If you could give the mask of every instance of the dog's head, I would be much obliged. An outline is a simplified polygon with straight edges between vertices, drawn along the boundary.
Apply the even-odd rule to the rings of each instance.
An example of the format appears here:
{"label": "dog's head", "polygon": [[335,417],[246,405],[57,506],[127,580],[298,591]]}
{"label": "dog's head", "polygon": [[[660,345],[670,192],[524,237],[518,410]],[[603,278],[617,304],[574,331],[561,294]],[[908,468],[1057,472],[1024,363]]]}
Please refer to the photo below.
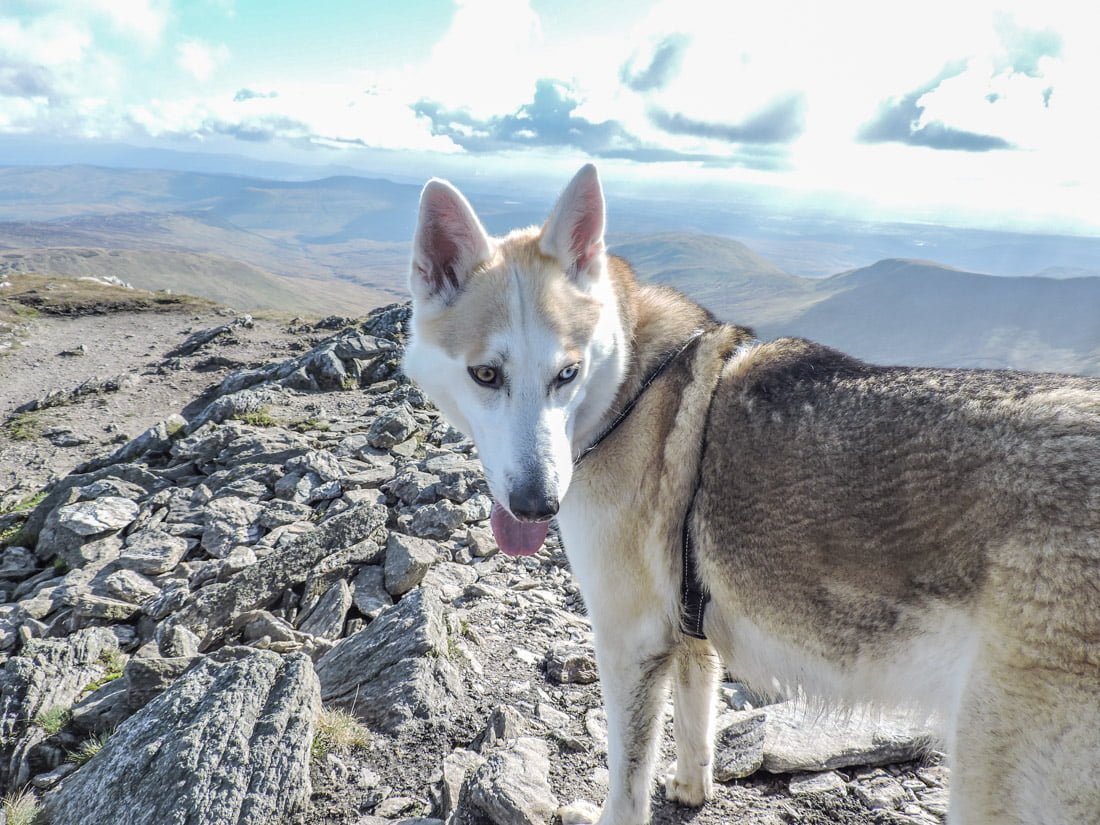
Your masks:
{"label": "dog's head", "polygon": [[604,199],[595,166],[587,165],[571,180],[543,226],[515,231],[503,238],[490,238],[461,192],[442,180],[430,180],[421,195],[410,277],[413,306],[412,331],[404,362],[405,372],[422,387],[453,424],[472,438],[477,446],[495,502],[492,525],[501,549],[515,554],[533,552],[543,543],[547,525],[570,485],[574,458],[593,438],[624,377],[627,351],[616,292],[604,247]]}

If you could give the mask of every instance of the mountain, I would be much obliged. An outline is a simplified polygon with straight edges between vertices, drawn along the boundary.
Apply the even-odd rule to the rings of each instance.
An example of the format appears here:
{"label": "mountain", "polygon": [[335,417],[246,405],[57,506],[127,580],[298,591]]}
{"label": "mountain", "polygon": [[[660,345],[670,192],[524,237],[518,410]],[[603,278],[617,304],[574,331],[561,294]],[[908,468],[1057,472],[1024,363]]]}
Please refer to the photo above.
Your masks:
{"label": "mountain", "polygon": [[345,314],[365,312],[384,301],[371,299],[366,291],[338,281],[318,282],[316,295],[302,288],[303,284],[240,261],[216,255],[164,250],[101,249],[77,247],[0,250],[0,275],[15,273],[46,273],[71,277],[117,278],[138,288],[151,291],[167,290],[200,296],[243,310],[282,310],[305,314],[326,314],[335,301],[345,308]]}

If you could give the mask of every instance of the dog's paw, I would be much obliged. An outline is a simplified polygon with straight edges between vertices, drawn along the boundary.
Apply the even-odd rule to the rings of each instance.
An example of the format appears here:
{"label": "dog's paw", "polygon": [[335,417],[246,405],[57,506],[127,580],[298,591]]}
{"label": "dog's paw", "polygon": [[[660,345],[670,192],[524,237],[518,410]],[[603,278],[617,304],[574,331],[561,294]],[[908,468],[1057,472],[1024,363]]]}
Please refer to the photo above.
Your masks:
{"label": "dog's paw", "polygon": [[666,797],[670,800],[689,807],[698,807],[713,796],[713,781],[709,767],[695,766],[693,770],[681,771],[675,761],[671,766],[665,778],[665,787]]}
{"label": "dog's paw", "polygon": [[561,821],[562,825],[590,825],[600,819],[601,809],[589,800],[579,799],[567,805],[562,806],[558,809],[557,814]]}

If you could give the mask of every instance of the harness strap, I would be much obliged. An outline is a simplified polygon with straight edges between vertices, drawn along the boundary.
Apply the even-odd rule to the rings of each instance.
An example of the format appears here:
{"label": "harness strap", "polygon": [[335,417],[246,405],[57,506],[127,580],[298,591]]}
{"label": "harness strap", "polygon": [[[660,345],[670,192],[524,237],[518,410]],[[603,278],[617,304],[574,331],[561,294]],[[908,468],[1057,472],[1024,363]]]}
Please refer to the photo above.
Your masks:
{"label": "harness strap", "polygon": [[[698,476],[684,518],[682,532],[682,567],[680,593],[680,622],[682,633],[698,639],[706,639],[703,627],[706,606],[710,599],[710,593],[701,585],[690,522],[699,486]],[[647,377],[636,394],[592,443],[582,451],[574,462],[575,468],[624,422],[639,402],[646,391],[668,367],[703,335],[705,330],[698,328],[680,348],[669,353],[657,367]],[[704,443],[700,453],[700,462],[705,451],[705,418],[704,423]]]}

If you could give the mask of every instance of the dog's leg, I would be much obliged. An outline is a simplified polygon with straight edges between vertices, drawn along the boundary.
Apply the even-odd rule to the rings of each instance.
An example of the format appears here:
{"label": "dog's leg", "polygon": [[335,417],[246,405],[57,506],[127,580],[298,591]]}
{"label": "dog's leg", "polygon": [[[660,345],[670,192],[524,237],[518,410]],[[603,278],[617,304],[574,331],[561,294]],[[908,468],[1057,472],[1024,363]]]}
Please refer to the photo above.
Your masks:
{"label": "dog's leg", "polygon": [[608,762],[610,777],[610,789],[599,820],[600,825],[643,825],[649,821],[653,768],[658,742],[657,733],[667,692],[667,677],[672,655],[665,633],[635,626],[629,629],[618,627],[602,633],[598,623],[594,628],[595,648],[608,724]]}
{"label": "dog's leg", "polygon": [[665,780],[666,795],[671,800],[693,807],[701,806],[713,793],[712,765],[714,742],[714,701],[718,670],[717,658],[708,642],[687,638],[676,651],[673,675],[674,724],[677,758]]}

